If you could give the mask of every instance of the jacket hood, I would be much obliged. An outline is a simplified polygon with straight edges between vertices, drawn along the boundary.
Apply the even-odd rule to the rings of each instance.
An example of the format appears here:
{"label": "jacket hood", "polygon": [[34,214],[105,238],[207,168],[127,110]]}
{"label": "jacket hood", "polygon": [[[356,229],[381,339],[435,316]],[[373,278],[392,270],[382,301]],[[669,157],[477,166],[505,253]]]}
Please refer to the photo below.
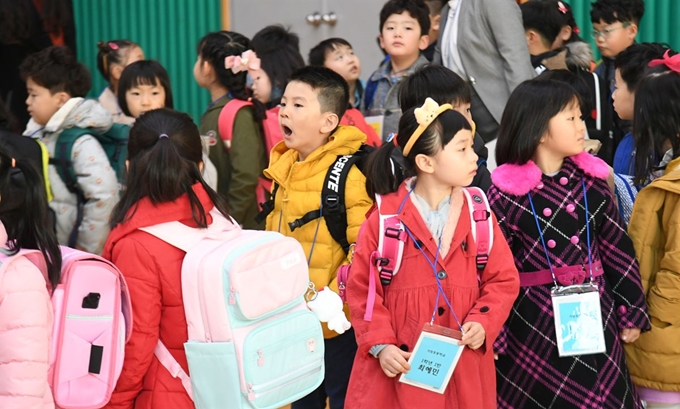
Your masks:
{"label": "jacket hood", "polygon": [[111,113],[98,102],[94,100],[86,99],[77,97],[69,99],[50,119],[47,124],[43,127],[38,124],[32,119],[30,120],[24,135],[29,136],[34,136],[37,132],[41,130],[45,133],[53,133],[65,129],[73,127],[86,128],[91,128],[98,133],[104,133],[110,129],[113,123],[113,119]]}
{"label": "jacket hood", "polygon": [[287,176],[292,166],[298,162],[300,166],[304,166],[308,170],[310,175],[323,171],[327,171],[327,166],[320,160],[328,155],[338,156],[352,154],[358,150],[362,144],[366,142],[366,135],[357,128],[353,126],[339,126],[329,137],[328,142],[315,150],[303,161],[299,162],[299,153],[293,149],[288,148],[283,141],[277,144],[271,151],[269,168],[265,169],[264,173],[266,177],[275,181],[280,184]]}

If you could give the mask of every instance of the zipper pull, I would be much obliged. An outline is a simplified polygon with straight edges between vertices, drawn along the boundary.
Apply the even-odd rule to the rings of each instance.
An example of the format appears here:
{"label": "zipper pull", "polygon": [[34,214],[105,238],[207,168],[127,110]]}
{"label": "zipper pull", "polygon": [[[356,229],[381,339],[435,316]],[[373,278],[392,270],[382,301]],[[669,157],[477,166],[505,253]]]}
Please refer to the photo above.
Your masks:
{"label": "zipper pull", "polygon": [[252,389],[252,384],[248,382],[247,387],[248,393],[247,398],[248,396],[248,401],[251,402],[255,400],[256,398],[256,396],[253,390]]}
{"label": "zipper pull", "polygon": [[234,287],[230,287],[230,291],[229,302],[230,305],[234,305],[236,304],[235,295],[235,291]]}
{"label": "zipper pull", "polygon": [[262,366],[264,366],[265,362],[264,355],[263,351],[261,349],[257,351],[258,358],[257,365],[261,367]]}

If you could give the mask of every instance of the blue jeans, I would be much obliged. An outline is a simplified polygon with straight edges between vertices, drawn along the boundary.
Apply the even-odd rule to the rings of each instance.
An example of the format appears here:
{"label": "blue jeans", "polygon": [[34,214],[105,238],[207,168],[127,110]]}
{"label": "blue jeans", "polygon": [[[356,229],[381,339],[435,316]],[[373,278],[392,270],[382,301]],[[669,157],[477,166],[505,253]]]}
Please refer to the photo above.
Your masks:
{"label": "blue jeans", "polygon": [[305,397],[297,401],[292,404],[292,409],[322,409],[326,408],[326,400],[329,400],[331,409],[343,409],[346,393],[355,355],[357,351],[357,346],[353,329],[350,330],[334,338],[325,340],[325,378],[321,385],[314,391]]}

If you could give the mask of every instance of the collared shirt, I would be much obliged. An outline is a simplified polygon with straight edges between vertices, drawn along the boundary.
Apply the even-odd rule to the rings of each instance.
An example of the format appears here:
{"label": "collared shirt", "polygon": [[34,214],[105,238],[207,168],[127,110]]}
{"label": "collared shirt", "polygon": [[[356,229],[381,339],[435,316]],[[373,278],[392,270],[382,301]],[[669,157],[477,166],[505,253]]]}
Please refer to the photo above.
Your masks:
{"label": "collared shirt", "polygon": [[442,53],[442,60],[445,66],[452,70],[465,79],[466,75],[460,54],[457,47],[460,10],[461,4],[463,0],[451,0],[448,2],[449,8],[446,26],[442,38],[442,43],[441,47]]}

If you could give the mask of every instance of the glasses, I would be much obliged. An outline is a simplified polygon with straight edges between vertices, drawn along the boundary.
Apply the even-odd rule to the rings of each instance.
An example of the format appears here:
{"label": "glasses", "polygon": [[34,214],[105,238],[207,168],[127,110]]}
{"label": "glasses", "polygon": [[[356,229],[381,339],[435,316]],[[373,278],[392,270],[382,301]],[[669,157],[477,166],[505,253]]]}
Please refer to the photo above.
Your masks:
{"label": "glasses", "polygon": [[632,24],[627,22],[623,23],[620,27],[610,28],[605,29],[601,31],[600,31],[593,29],[591,33],[592,38],[596,40],[601,36],[605,39],[608,39],[612,32],[629,27]]}

